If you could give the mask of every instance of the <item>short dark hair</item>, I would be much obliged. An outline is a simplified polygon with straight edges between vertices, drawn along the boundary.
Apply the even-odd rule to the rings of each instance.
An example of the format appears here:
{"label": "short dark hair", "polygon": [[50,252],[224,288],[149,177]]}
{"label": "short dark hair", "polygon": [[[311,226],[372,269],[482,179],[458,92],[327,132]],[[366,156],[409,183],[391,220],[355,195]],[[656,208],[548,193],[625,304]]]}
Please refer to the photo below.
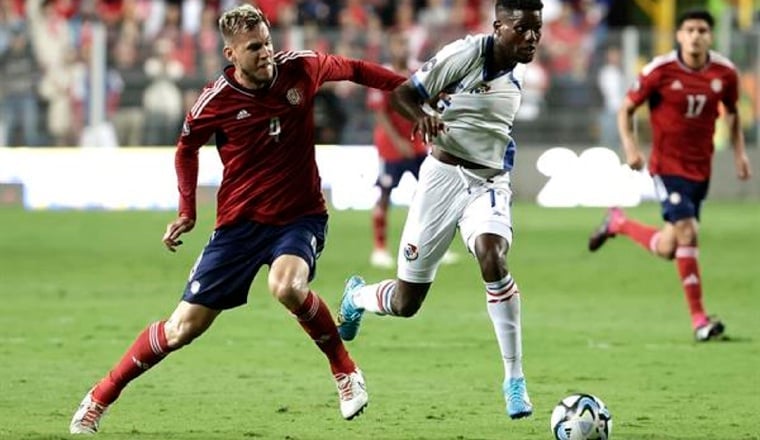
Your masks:
{"label": "short dark hair", "polygon": [[714,25],[714,18],[711,13],[706,10],[700,9],[691,9],[693,10],[688,10],[679,15],[676,24],[676,28],[678,29],[682,26],[685,21],[690,20],[704,20],[708,25],[712,29]]}
{"label": "short dark hair", "polygon": [[502,9],[515,10],[522,10],[539,11],[543,9],[543,4],[541,0],[496,0],[495,5],[496,10]]}

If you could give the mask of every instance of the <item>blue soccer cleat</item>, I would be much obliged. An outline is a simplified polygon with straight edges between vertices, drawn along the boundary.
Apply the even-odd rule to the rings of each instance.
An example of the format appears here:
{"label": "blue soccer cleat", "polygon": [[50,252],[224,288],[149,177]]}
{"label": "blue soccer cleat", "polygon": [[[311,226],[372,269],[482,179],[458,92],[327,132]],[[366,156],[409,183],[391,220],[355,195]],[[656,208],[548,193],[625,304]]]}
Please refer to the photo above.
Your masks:
{"label": "blue soccer cleat", "polygon": [[503,384],[503,390],[506,402],[506,412],[511,419],[516,419],[528,417],[532,414],[533,408],[528,396],[527,392],[525,379],[522,377],[520,378],[513,378],[505,380]]}
{"label": "blue soccer cleat", "polygon": [[359,276],[354,275],[349,278],[346,283],[337,318],[338,324],[337,329],[342,340],[349,341],[354,339],[358,332],[364,310],[357,308],[353,301],[352,297],[356,290],[364,286],[365,284],[364,280]]}

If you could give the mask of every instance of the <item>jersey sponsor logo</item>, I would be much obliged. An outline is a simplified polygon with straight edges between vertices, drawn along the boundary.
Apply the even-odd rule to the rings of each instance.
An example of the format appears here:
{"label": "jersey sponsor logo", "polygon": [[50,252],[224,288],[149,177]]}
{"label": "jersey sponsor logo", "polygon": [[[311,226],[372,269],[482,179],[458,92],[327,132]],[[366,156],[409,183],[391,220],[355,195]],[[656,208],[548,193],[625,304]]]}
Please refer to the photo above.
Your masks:
{"label": "jersey sponsor logo", "polygon": [[407,243],[404,248],[403,250],[404,256],[407,261],[412,261],[416,260],[419,256],[419,252],[417,246],[410,243]]}
{"label": "jersey sponsor logo", "polygon": [[236,117],[237,120],[239,120],[250,117],[251,115],[247,110],[243,109],[239,111]]}
{"label": "jersey sponsor logo", "polygon": [[288,101],[291,105],[296,105],[300,104],[303,98],[302,92],[298,89],[294,88],[290,88],[286,93],[286,97]]}
{"label": "jersey sponsor logo", "polygon": [[723,84],[721,80],[716,78],[712,80],[710,86],[712,90],[716,93],[719,93],[723,88]]}
{"label": "jersey sponsor logo", "polygon": [[671,89],[674,90],[683,90],[683,84],[677,79],[673,81],[673,82],[671,85]]}

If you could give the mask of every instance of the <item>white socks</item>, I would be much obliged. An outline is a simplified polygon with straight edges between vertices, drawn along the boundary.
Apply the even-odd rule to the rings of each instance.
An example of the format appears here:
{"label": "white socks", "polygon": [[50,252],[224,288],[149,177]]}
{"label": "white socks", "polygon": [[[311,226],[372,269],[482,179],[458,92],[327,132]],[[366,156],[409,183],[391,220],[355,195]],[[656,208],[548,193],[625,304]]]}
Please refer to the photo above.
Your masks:
{"label": "white socks", "polygon": [[505,378],[514,378],[523,377],[522,364],[522,352],[520,306],[520,298],[519,291],[515,282],[509,273],[505,278],[499,281],[485,283],[486,287],[487,309],[494,328],[504,364]]}
{"label": "white socks", "polygon": [[396,291],[396,281],[388,279],[375,284],[366,285],[357,290],[352,297],[352,301],[357,308],[380,315],[394,315],[391,306],[391,301]]}

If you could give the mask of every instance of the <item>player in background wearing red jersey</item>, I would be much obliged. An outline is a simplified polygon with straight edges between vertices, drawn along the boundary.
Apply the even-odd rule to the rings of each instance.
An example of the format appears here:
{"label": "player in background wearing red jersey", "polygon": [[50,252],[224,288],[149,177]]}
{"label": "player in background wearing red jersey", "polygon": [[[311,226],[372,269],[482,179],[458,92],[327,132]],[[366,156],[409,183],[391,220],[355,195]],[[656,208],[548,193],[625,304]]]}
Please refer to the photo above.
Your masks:
{"label": "player in background wearing red jersey", "polygon": [[[373,246],[370,262],[373,266],[381,268],[393,268],[395,260],[390,254],[387,247],[387,222],[391,193],[398,185],[403,175],[408,172],[418,179],[420,165],[427,155],[427,147],[421,138],[411,139],[413,123],[394,111],[390,105],[389,94],[378,90],[370,90],[367,97],[367,105],[375,114],[374,142],[380,161],[380,171],[376,184],[381,191],[372,212]],[[409,76],[413,71],[408,62],[409,52],[407,37],[402,31],[390,31],[388,41],[389,63],[386,67],[399,74]]]}
{"label": "player in background wearing red jersey", "polygon": [[223,54],[230,64],[218,79],[205,88],[188,114],[177,145],[175,162],[180,194],[179,217],[168,225],[162,242],[173,253],[181,243],[178,237],[194,228],[196,216],[196,193],[198,170],[198,150],[214,135],[224,171],[217,197],[217,216],[215,229],[192,270],[179,305],[167,320],[149,324],[110,372],[87,393],[70,424],[71,433],[96,433],[105,410],[118,398],[128,383],[165,358],[167,354],[188,344],[207,330],[221,311],[245,304],[251,283],[261,266],[269,264],[268,285],[273,296],[289,310],[327,358],[339,392],[340,410],[344,418],[351,419],[362,412],[368,401],[363,377],[342,342],[328,307],[308,286],[315,273],[316,261],[325,242],[327,212],[315,158],[313,99],[320,85],[328,81],[348,80],[371,87],[392,90],[406,79],[381,66],[347,58],[308,51],[274,53],[267,18],[252,5],[242,5],[225,12],[218,22],[224,42]]}
{"label": "player in background wearing red jersey", "polygon": [[[393,109],[390,103],[389,93],[378,90],[369,90],[367,98],[367,105],[375,114],[374,142],[380,161],[380,170],[376,184],[381,191],[372,212],[373,250],[370,256],[371,266],[387,269],[395,267],[395,260],[388,251],[387,242],[387,223],[389,209],[391,205],[391,193],[398,185],[404,174],[409,172],[418,180],[420,167],[428,153],[428,147],[420,137],[412,139],[413,122],[405,118]],[[409,66],[409,44],[407,36],[399,30],[390,30],[388,41],[389,59],[388,69],[405,76],[410,76],[418,66]],[[459,255],[448,250],[442,259],[443,264],[453,264],[459,260]]]}
{"label": "player in background wearing red jersey", "polygon": [[645,160],[633,133],[633,114],[644,101],[649,103],[653,139],[649,167],[661,202],[664,224],[660,229],[631,220],[620,208],[611,208],[602,224],[590,237],[588,246],[592,252],[597,250],[610,238],[618,234],[625,235],[651,253],[668,260],[675,260],[690,312],[696,341],[705,341],[720,337],[725,329],[723,322],[707,316],[702,303],[702,281],[698,260],[698,223],[701,205],[708,191],[714,147],[713,139],[720,103],[724,108],[730,131],[737,177],[742,180],[748,179],[751,174],[737,107],[738,93],[738,77],[736,69],[728,59],[710,49],[714,19],[706,10],[687,11],[678,18],[676,36],[679,47],[671,53],[657,57],[645,66],[635,85],[628,93],[618,115],[618,126],[627,162],[632,169],[642,170]]}

